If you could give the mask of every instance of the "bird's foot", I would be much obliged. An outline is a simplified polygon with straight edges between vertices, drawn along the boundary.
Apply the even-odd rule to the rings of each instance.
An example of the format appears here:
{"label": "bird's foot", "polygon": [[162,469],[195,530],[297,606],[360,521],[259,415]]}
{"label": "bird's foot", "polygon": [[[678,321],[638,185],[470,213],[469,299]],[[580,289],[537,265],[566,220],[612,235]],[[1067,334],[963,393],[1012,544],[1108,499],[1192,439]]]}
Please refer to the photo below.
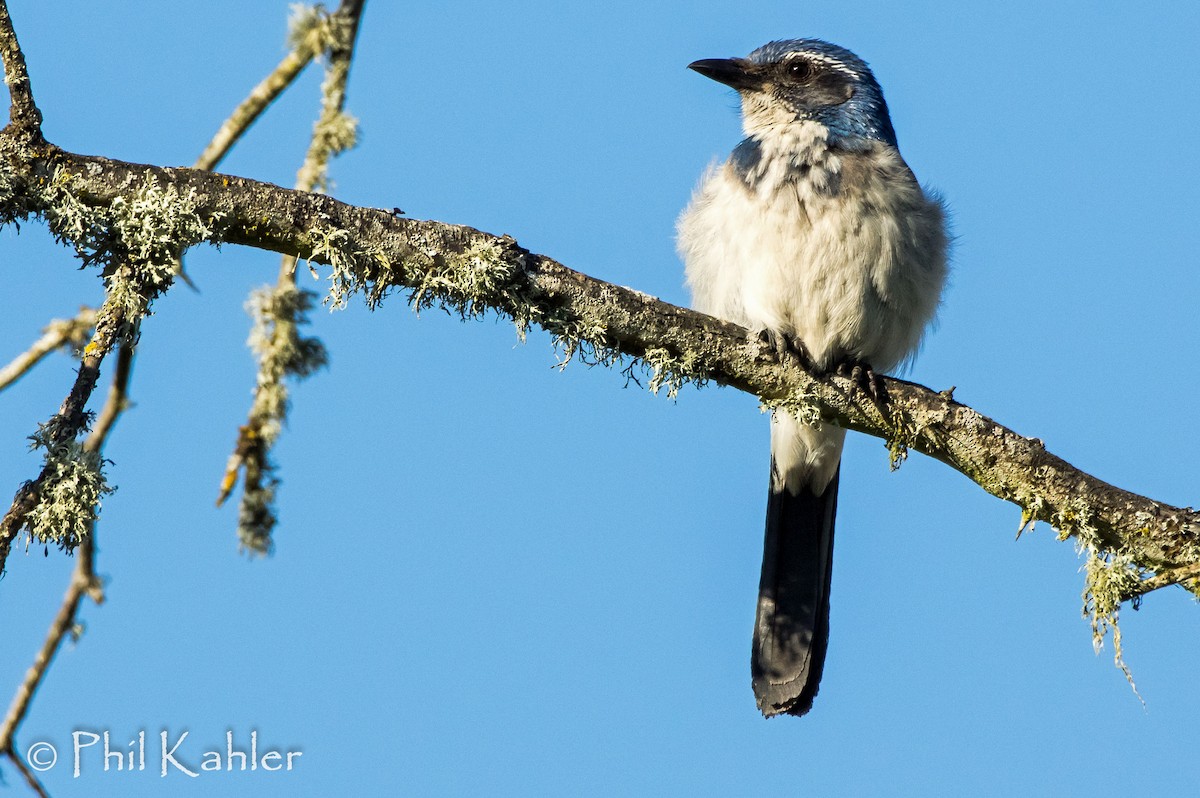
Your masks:
{"label": "bird's foot", "polygon": [[769,329],[763,329],[757,333],[758,339],[772,348],[782,363],[795,362],[806,371],[814,371],[814,361],[803,341],[791,334]]}
{"label": "bird's foot", "polygon": [[859,390],[869,395],[876,405],[882,409],[888,398],[885,384],[882,377],[876,374],[868,363],[855,359],[848,359],[838,364],[834,371],[840,376],[851,380]]}

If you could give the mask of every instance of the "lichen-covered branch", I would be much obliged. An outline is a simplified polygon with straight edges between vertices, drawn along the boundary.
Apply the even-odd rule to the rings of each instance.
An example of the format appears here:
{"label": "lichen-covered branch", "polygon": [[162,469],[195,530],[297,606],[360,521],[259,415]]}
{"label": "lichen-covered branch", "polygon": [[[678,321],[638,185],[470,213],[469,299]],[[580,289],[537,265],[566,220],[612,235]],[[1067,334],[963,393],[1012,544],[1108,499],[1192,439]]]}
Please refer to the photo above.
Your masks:
{"label": "lichen-covered branch", "polygon": [[317,55],[329,48],[338,28],[337,18],[323,12],[319,7],[296,6],[289,27],[289,51],[271,73],[261,81],[239,105],[221,127],[194,164],[194,168],[208,170],[215,168],[232,146]]}
{"label": "lichen-covered branch", "polygon": [[44,466],[36,478],[23,484],[18,490],[10,508],[0,521],[0,570],[19,531],[26,527],[31,537],[42,542],[53,542],[66,550],[74,550],[82,541],[95,518],[101,497],[110,491],[103,474],[103,462],[97,451],[87,451],[77,438],[91,423],[91,416],[85,409],[99,377],[101,364],[126,324],[123,309],[113,309],[107,299],[97,317],[95,330],[85,349],[75,381],[57,413],[31,437],[34,447],[45,451]]}
{"label": "lichen-covered branch", "polygon": [[[104,602],[103,587],[95,571],[95,519],[93,515],[78,543],[75,566],[62,603],[52,622],[46,638],[16,691],[0,727],[0,749],[21,772],[32,789],[40,795],[46,794],[38,779],[24,764],[15,747],[15,734],[30,709],[33,698],[47,674],[54,657],[66,636],[76,633],[78,614],[84,596],[90,597],[95,604]],[[126,393],[133,348],[123,345],[119,354],[118,365],[106,404],[100,415],[105,422],[96,425],[83,446],[83,455],[97,459],[115,420],[126,406]]]}
{"label": "lichen-covered branch", "polygon": [[[271,451],[286,421],[289,404],[288,379],[305,378],[327,363],[327,352],[317,338],[301,336],[300,329],[308,323],[307,315],[317,297],[313,292],[297,288],[295,273],[297,257],[286,254],[282,257],[276,287],[257,290],[246,306],[255,322],[250,341],[259,363],[256,387],[247,422],[239,428],[238,438],[224,473],[217,502],[219,507],[232,494],[240,471],[244,473],[242,498],[239,510],[238,536],[242,547],[252,553],[268,553],[272,547],[271,533],[277,521],[274,494],[279,483]],[[353,146],[356,135],[356,120],[344,113],[347,82],[365,0],[346,0],[336,13],[325,19],[327,62],[320,113],[294,187],[299,191],[327,191],[327,176],[329,160]]]}
{"label": "lichen-covered branch", "polygon": [[326,45],[328,54],[325,78],[322,85],[322,101],[320,114],[314,126],[309,148],[302,166],[298,172],[295,188],[304,191],[326,191],[328,164],[330,159],[354,146],[358,121],[344,113],[347,84],[365,0],[345,0],[339,10],[329,18]]}
{"label": "lichen-covered branch", "polygon": [[[98,605],[104,602],[103,586],[95,571],[95,516],[93,511],[83,533],[79,536],[75,567],[59,610],[52,622],[44,642],[13,697],[9,709],[0,725],[0,748],[21,771],[31,787],[40,794],[46,794],[35,775],[25,767],[15,748],[15,734],[30,709],[31,703],[64,639],[77,630],[79,609],[85,595]],[[116,365],[106,401],[82,447],[81,458],[98,462],[108,437],[117,419],[128,406],[128,387],[131,376],[134,347],[130,342],[122,342],[119,347]],[[82,496],[82,501],[99,500],[99,496]]]}
{"label": "lichen-covered branch", "polygon": [[88,595],[98,604],[103,602],[103,593],[101,585],[94,571],[94,546],[91,535],[79,549],[75,567],[63,601],[52,623],[46,638],[17,690],[0,727],[0,751],[12,752],[15,733],[28,711],[31,702],[64,638],[76,627],[78,611],[83,598]]}
{"label": "lichen-covered branch", "polygon": [[[178,193],[178,186],[147,179],[100,207],[88,204],[69,170],[58,168],[21,175],[9,159],[0,156],[0,187],[8,185],[9,203],[0,205],[0,220],[19,220],[34,212],[44,218],[55,237],[72,247],[83,264],[99,267],[107,293],[96,315],[94,332],[84,351],[75,383],[58,412],[32,436],[35,447],[45,450],[45,463],[39,476],[19,487],[11,507],[0,521],[0,572],[18,532],[24,527],[36,539],[51,541],[70,551],[97,513],[99,498],[108,491],[99,454],[86,452],[77,439],[92,421],[86,407],[98,379],[100,364],[116,344],[135,344],[141,319],[150,312],[151,302],[173,283],[174,265],[181,249],[215,234],[195,211],[191,196]],[[29,154],[57,152],[52,146],[5,129],[0,139]]]}
{"label": "lichen-covered branch", "polygon": [[238,533],[241,546],[251,553],[265,554],[271,549],[271,532],[276,522],[274,499],[278,481],[270,452],[286,421],[289,396],[286,379],[307,377],[327,363],[327,353],[319,340],[299,335],[299,328],[308,324],[308,314],[316,302],[316,296],[281,278],[279,285],[262,287],[251,296],[246,306],[254,322],[249,343],[260,361],[253,401],[246,424],[240,427],[234,451],[227,464],[217,501],[218,507],[230,496],[236,484],[239,471],[243,473],[243,494],[239,509]]}
{"label": "lichen-covered branch", "polygon": [[[111,491],[104,476],[102,449],[118,418],[128,406],[128,389],[141,319],[150,312],[151,302],[172,283],[182,249],[214,232],[200,224],[188,200],[151,181],[100,211],[77,201],[69,174],[57,170],[37,177],[44,209],[39,212],[58,239],[73,246],[84,264],[100,265],[106,287],[106,300],[98,310],[83,308],[75,319],[52,321],[39,341],[0,372],[0,390],[18,379],[48,353],[70,343],[82,349],[79,373],[59,412],[31,436],[35,447],[46,449],[45,463],[38,477],[22,486],[0,524],[0,574],[16,534],[23,526],[34,540],[76,552],[76,565],[61,606],[43,643],[0,724],[0,756],[7,757],[37,795],[47,794],[39,779],[18,754],[14,738],[64,638],[78,632],[78,612],[85,594],[98,604],[104,602],[103,587],[95,572],[95,524],[102,497]],[[24,62],[4,0],[0,0],[0,53],[10,91],[12,124],[0,134],[19,143],[24,152],[53,152],[40,135],[41,116],[33,102]],[[296,50],[338,45],[344,25],[331,24],[324,13],[314,9],[293,25]],[[33,208],[10,164],[0,162],[0,225],[27,217]],[[99,376],[100,364],[115,345],[119,351],[107,401],[95,421],[85,409]],[[222,128],[213,165],[254,120],[252,115]],[[348,3],[355,8],[355,28],[362,2]],[[91,423],[91,431],[83,442],[78,439]]]}
{"label": "lichen-covered branch", "polygon": [[10,98],[10,119],[12,127],[23,136],[40,140],[42,116],[34,101],[31,85],[23,53],[19,45],[9,12],[6,1],[0,0],[0,61],[3,65]]}
{"label": "lichen-covered branch", "polygon": [[994,495],[1019,505],[1027,521],[1046,521],[1099,555],[1109,568],[1132,578],[1108,580],[1105,588],[1118,602],[1166,584],[1181,583],[1196,592],[1196,569],[1200,559],[1200,516],[1191,509],[1174,507],[1107,485],[1048,452],[1039,440],[1023,437],[943,394],[900,380],[888,380],[889,411],[886,417],[844,379],[819,380],[793,366],[781,365],[767,347],[747,339],[745,329],[576,272],[547,257],[526,252],[511,239],[456,225],[396,217],[384,210],[350,206],[323,195],[302,193],[247,179],[182,169],[166,169],[62,152],[22,150],[18,141],[0,135],[0,169],[9,168],[26,213],[54,214],[51,201],[30,177],[59,170],[71,176],[76,200],[102,212],[148,183],[173,187],[177,196],[186,196],[199,224],[213,231],[204,238],[267,249],[330,265],[330,302],[339,305],[358,292],[374,308],[389,294],[403,290],[417,306],[436,304],[469,316],[492,310],[512,317],[523,331],[532,324],[545,328],[566,346],[609,362],[620,355],[644,357],[666,384],[710,379],[758,395],[767,406],[783,407],[890,441],[898,453],[911,448],[950,464]]}
{"label": "lichen-covered branch", "polygon": [[45,357],[59,348],[66,347],[82,349],[89,339],[96,320],[96,309],[83,307],[75,317],[68,319],[54,319],[44,328],[42,336],[28,349],[0,370],[0,390],[7,388],[31,370]]}

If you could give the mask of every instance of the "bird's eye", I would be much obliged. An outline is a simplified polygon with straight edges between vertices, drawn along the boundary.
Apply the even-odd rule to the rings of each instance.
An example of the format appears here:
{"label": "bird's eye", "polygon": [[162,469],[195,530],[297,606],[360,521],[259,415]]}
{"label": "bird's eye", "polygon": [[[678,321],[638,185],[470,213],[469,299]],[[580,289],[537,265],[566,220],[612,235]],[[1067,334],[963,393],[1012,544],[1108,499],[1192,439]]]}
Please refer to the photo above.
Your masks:
{"label": "bird's eye", "polygon": [[791,79],[799,81],[805,81],[812,77],[814,71],[811,63],[805,59],[800,58],[794,60],[788,64],[786,72]]}

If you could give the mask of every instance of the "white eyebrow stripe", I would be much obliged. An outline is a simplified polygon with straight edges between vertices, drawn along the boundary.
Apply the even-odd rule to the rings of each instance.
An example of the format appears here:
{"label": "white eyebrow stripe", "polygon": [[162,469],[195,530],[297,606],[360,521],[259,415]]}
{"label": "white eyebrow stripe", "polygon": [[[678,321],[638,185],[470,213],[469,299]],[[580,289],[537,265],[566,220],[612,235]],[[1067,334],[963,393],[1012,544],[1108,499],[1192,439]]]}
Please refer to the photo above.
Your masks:
{"label": "white eyebrow stripe", "polygon": [[797,51],[788,55],[789,58],[796,57],[803,57],[810,60],[819,61],[851,77],[855,77],[855,72],[839,60],[834,58],[817,52],[804,50],[806,51]]}

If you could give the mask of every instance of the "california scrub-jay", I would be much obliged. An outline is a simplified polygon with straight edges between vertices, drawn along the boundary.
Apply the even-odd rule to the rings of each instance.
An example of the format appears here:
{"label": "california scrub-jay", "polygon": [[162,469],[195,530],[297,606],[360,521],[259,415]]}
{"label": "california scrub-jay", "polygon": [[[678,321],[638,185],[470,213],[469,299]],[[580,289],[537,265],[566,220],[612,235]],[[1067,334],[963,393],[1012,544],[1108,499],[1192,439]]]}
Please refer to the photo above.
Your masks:
{"label": "california scrub-jay", "polygon": [[[689,68],[740,92],[745,137],[724,163],[710,168],[678,222],[678,245],[697,309],[757,331],[819,373],[853,368],[875,380],[872,369],[891,370],[912,358],[937,307],[947,272],[947,236],[942,203],[922,189],[900,154],[882,90],[865,62],[845,49],[813,38],[771,42],[744,58],[699,60]],[[771,477],[763,561],[752,652],[752,682],[760,710],[766,715],[808,713],[817,692],[827,648],[832,550],[839,469],[845,431],[829,424],[805,425],[787,411],[776,411],[771,424]]]}

